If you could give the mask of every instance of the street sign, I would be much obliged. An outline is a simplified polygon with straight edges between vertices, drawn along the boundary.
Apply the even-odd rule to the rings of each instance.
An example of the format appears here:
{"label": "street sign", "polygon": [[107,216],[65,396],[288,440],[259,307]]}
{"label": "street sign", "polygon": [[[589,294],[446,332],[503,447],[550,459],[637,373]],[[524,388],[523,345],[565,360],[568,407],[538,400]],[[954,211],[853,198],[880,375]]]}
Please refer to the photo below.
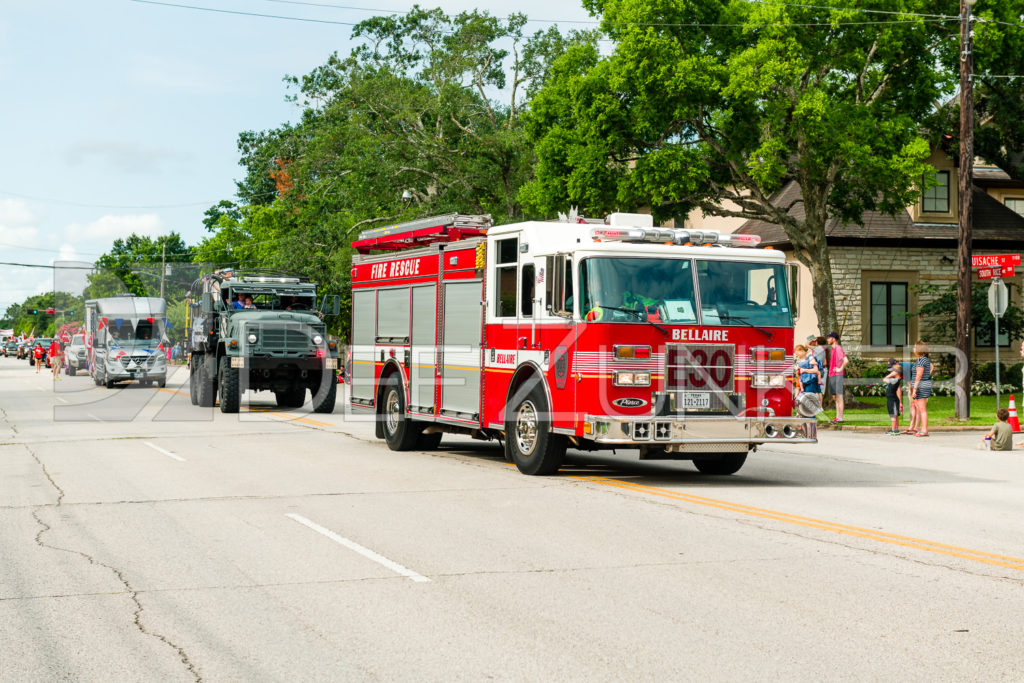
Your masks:
{"label": "street sign", "polygon": [[988,279],[1004,277],[1013,277],[1015,274],[1014,266],[1010,265],[1000,267],[980,268],[977,272],[978,278],[983,280]]}
{"label": "street sign", "polygon": [[971,261],[972,268],[981,268],[999,266],[1014,266],[1021,265],[1021,254],[998,254],[996,255],[973,255]]}
{"label": "street sign", "polygon": [[1000,280],[992,283],[989,288],[988,295],[988,305],[990,310],[994,316],[1001,316],[1005,313],[1008,306],[1008,291],[1006,285]]}

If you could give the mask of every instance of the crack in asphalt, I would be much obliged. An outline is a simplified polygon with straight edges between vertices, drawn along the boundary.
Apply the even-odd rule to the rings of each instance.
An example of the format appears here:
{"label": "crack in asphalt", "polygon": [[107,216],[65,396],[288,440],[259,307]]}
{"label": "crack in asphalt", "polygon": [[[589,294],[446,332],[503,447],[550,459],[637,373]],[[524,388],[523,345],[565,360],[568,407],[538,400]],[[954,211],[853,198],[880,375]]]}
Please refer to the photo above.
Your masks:
{"label": "crack in asphalt", "polygon": [[16,435],[19,434],[18,430],[15,424],[11,422],[7,414],[6,410],[0,407],[0,414],[2,414],[3,421],[7,423],[10,427],[12,433]]}
{"label": "crack in asphalt", "polygon": [[176,652],[180,660],[198,683],[203,680],[201,675],[185,650],[163,634],[151,630],[142,622],[142,615],[145,609],[139,598],[139,592],[131,584],[120,569],[105,563],[82,551],[50,544],[43,541],[43,537],[53,527],[43,520],[39,513],[42,508],[61,508],[66,493],[56,482],[42,461],[33,450],[26,445],[26,449],[32,458],[37,462],[48,481],[57,492],[56,504],[32,506],[32,515],[40,528],[33,541],[40,547],[64,552],[82,557],[91,564],[109,570],[125,588],[125,593],[134,604],[133,624],[143,634],[161,641]]}

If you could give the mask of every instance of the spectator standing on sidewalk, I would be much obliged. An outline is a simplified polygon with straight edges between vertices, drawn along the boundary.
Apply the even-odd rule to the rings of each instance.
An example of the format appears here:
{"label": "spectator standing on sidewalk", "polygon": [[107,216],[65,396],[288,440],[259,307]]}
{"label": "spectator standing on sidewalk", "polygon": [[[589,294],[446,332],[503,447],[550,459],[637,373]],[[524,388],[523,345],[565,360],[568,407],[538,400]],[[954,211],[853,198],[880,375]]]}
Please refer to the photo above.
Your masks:
{"label": "spectator standing on sidewalk", "polygon": [[836,415],[831,422],[835,424],[842,424],[844,420],[844,399],[845,369],[849,361],[841,346],[838,332],[832,331],[827,336],[827,341],[831,348],[828,371],[828,389],[835,401],[836,409]]}
{"label": "spectator standing on sidewalk", "polygon": [[826,348],[827,343],[824,337],[809,335],[807,338],[807,345],[815,360],[819,368],[823,369],[827,367],[826,356]]}
{"label": "spectator standing on sidewalk", "polygon": [[914,344],[914,353],[917,359],[914,365],[914,373],[911,383],[911,395],[917,415],[917,431],[914,436],[925,437],[929,435],[928,428],[927,401],[932,392],[931,365],[929,349],[923,341],[919,340]]}
{"label": "spectator standing on sidewalk", "polygon": [[891,422],[891,428],[886,433],[895,437],[900,434],[899,425],[900,416],[903,411],[902,397],[901,392],[903,375],[901,366],[894,357],[888,360],[889,372],[882,380],[886,385],[887,409]]}

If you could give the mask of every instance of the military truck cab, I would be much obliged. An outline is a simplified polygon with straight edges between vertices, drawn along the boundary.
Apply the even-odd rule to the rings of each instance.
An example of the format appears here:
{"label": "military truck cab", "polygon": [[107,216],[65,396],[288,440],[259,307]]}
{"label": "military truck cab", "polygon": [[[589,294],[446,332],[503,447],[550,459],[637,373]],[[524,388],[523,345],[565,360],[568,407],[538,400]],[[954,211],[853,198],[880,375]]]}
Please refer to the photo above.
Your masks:
{"label": "military truck cab", "polygon": [[221,412],[238,413],[242,394],[246,391],[273,391],[279,407],[302,407],[308,389],[311,393],[314,412],[332,413],[336,401],[338,356],[337,343],[328,339],[323,314],[338,314],[339,297],[326,297],[318,303],[315,284],[300,277],[256,274],[237,277],[214,274],[193,282],[189,308],[190,394],[193,405],[212,407],[218,399]]}

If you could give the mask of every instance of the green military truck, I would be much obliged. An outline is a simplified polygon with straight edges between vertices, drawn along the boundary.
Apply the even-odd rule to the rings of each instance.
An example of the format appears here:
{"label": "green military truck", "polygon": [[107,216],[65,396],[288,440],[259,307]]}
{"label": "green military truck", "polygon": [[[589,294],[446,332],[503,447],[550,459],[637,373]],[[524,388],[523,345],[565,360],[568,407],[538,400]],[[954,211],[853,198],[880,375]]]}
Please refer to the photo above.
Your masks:
{"label": "green military truck", "polygon": [[186,324],[189,331],[187,349],[190,354],[190,395],[193,405],[212,407],[219,397],[220,411],[227,413],[238,413],[241,395],[247,390],[274,392],[278,407],[302,407],[308,389],[311,393],[313,411],[328,414],[334,410],[337,392],[338,350],[336,342],[328,340],[323,316],[339,314],[339,296],[323,297],[318,310],[315,284],[299,277],[260,273],[237,275],[229,268],[198,279],[192,284]]}

